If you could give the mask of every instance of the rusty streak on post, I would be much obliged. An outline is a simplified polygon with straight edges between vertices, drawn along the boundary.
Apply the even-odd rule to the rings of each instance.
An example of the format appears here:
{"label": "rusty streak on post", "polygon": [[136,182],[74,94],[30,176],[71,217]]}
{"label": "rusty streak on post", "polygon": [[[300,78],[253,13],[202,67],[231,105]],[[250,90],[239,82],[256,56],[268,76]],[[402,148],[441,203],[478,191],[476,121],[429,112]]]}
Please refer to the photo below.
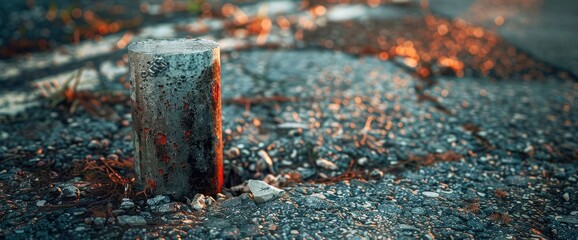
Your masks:
{"label": "rusty streak on post", "polygon": [[216,181],[212,184],[219,187],[219,193],[224,183],[223,172],[223,159],[222,151],[223,153],[222,132],[222,115],[221,108],[222,110],[221,101],[221,78],[220,74],[221,70],[220,63],[220,50],[221,49],[217,48],[212,50],[215,57],[212,70],[212,76],[214,83],[212,87],[213,118],[215,122],[219,122],[221,124],[215,124],[214,128],[214,132],[217,137],[218,135],[219,141],[214,145],[216,153],[222,153],[217,155],[215,160],[216,164],[216,173],[217,177],[213,179]]}
{"label": "rusty streak on post", "polygon": [[220,57],[218,44],[212,41],[197,39],[175,39],[173,40],[149,40],[133,43],[129,47],[129,59],[134,140],[135,148],[135,169],[140,181],[155,194],[166,194],[178,199],[190,198],[196,193],[202,193],[206,195],[215,195],[220,192],[223,184],[221,103],[220,70]]}

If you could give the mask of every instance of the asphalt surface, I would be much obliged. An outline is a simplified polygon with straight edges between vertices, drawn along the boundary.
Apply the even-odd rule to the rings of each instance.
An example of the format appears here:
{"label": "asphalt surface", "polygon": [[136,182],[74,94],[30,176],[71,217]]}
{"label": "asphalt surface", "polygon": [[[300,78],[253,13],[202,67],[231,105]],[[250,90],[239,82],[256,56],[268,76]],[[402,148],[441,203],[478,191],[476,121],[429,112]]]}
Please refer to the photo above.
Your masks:
{"label": "asphalt surface", "polygon": [[[448,41],[448,36],[463,33],[463,29],[474,29],[479,25],[447,25],[451,20],[435,13],[435,22],[408,34],[407,28],[425,17],[418,4],[385,6],[380,8],[343,8],[352,14],[339,14],[335,20],[336,6],[327,5],[329,21],[323,25],[324,17],[313,18],[315,29],[272,30],[266,45],[245,45],[244,39],[226,34],[214,36],[245,47],[222,48],[223,139],[225,140],[225,189],[222,195],[211,197],[190,196],[188,203],[175,201],[163,196],[151,196],[137,193],[140,189],[132,183],[132,146],[130,106],[126,98],[123,77],[127,69],[118,55],[103,55],[106,60],[85,68],[80,76],[82,87],[74,101],[69,102],[57,92],[47,95],[27,83],[5,91],[1,106],[7,117],[0,119],[0,235],[8,239],[109,238],[134,238],[206,239],[415,239],[489,238],[489,239],[521,238],[574,239],[578,236],[578,82],[570,75],[562,73],[569,69],[551,64],[539,54],[507,55],[506,60],[496,62],[501,70],[488,70],[475,63],[477,56],[462,52],[454,56],[464,62],[460,69],[443,61],[428,65],[425,61],[413,65],[411,50],[428,49],[424,42]],[[497,55],[514,48],[517,53],[531,50],[518,49],[515,41],[491,34],[489,27],[483,28],[484,38],[466,30],[473,42]],[[248,179],[262,180],[284,190],[284,193],[261,204],[246,185]],[[388,32],[388,45],[399,37],[412,42],[411,48],[401,41],[406,50],[379,50],[379,41],[366,41],[377,33]],[[283,1],[276,9],[290,17],[302,16],[303,12]],[[449,27],[447,37],[429,39],[429,31],[437,32],[441,25]],[[380,18],[379,10],[400,14],[405,21]],[[5,100],[14,96],[38,94],[40,97],[22,102]],[[523,59],[523,68],[509,68],[507,62]],[[7,61],[2,63],[9,69],[27,61]],[[437,58],[449,53],[443,48],[430,54]],[[303,41],[287,39],[302,30]],[[260,5],[245,5],[247,14]],[[349,26],[349,36],[338,35]],[[368,32],[352,26],[368,26]],[[367,10],[368,17],[354,13]],[[64,76],[76,73],[76,67]]]}

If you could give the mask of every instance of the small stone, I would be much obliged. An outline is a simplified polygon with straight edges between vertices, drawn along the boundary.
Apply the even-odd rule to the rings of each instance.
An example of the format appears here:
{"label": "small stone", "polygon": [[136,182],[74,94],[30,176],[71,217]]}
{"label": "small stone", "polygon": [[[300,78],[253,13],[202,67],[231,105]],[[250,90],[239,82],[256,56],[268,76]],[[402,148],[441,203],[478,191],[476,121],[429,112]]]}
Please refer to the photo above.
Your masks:
{"label": "small stone", "polygon": [[403,224],[399,224],[398,226],[397,224],[397,228],[402,231],[417,231],[419,230],[415,227],[410,225]]}
{"label": "small stone", "polygon": [[9,138],[10,137],[9,133],[2,131],[0,133],[0,138],[1,140],[5,140]]}
{"label": "small stone", "polygon": [[369,176],[373,179],[381,179],[384,175],[384,174],[381,170],[377,169],[376,169],[372,170],[372,171]]}
{"label": "small stone", "polygon": [[570,199],[569,192],[568,194],[567,192],[563,194],[562,197],[566,202],[570,201]]}
{"label": "small stone", "polygon": [[168,196],[162,195],[158,195],[153,198],[147,200],[147,205],[152,206],[154,206],[163,203],[168,203],[170,202],[170,198]]}
{"label": "small stone", "polygon": [[291,154],[290,153],[290,158],[293,159],[295,159],[297,156],[297,152],[294,148]]}
{"label": "small stone", "polygon": [[128,210],[134,208],[135,206],[135,205],[131,200],[127,198],[123,198],[121,203],[120,205],[120,209]]}
{"label": "small stone", "polygon": [[323,169],[332,170],[337,170],[338,168],[339,167],[332,162],[328,160],[320,158],[321,159],[317,159],[315,163],[316,163],[317,166],[323,168]]}
{"label": "small stone", "polygon": [[216,203],[216,201],[213,197],[209,196],[206,196],[205,199],[205,203],[207,206],[211,206]]}
{"label": "small stone", "polygon": [[282,123],[278,125],[277,124],[277,128],[284,129],[300,129],[298,128],[304,129],[308,129],[308,125],[302,123],[292,122],[284,122],[286,123]]}
{"label": "small stone", "polygon": [[298,235],[299,233],[299,231],[297,230],[291,230],[290,233],[294,235]]}
{"label": "small stone", "polygon": [[91,224],[94,220],[94,218],[92,217],[88,217],[84,219],[84,223],[87,224]]}
{"label": "small stone", "polygon": [[94,217],[93,223],[97,226],[103,226],[106,222],[106,218],[100,217],[96,217],[95,219]]}
{"label": "small stone", "polygon": [[358,165],[363,166],[367,165],[368,161],[369,160],[365,157],[361,157],[363,158],[359,158],[357,161]]}
{"label": "small stone", "polygon": [[258,151],[258,153],[260,157],[266,164],[268,168],[269,172],[275,174],[273,166],[273,162],[269,155],[266,151],[262,150]]}
{"label": "small stone", "polygon": [[188,203],[194,210],[198,211],[204,209],[206,206],[205,200],[205,196],[204,195],[199,193],[200,194],[196,194],[193,199],[189,202]]}
{"label": "small stone", "polygon": [[94,150],[102,148],[101,147],[101,143],[97,140],[91,140],[88,145],[88,149]]}
{"label": "small stone", "polygon": [[296,169],[299,174],[300,175],[302,180],[304,180],[313,177],[316,173],[316,172],[314,168],[309,168],[299,167]]}
{"label": "small stone", "polygon": [[263,181],[270,185],[275,187],[279,187],[282,183],[286,182],[284,178],[281,175],[277,176],[277,177],[271,174],[268,174],[268,175],[264,177],[262,181]]}
{"label": "small stone", "polygon": [[530,145],[527,145],[525,149],[524,150],[525,153],[529,153],[534,151],[534,147]]}
{"label": "small stone", "polygon": [[285,191],[269,185],[266,183],[262,181],[256,180],[248,180],[248,186],[253,196],[256,203],[261,203],[269,201],[275,199],[284,195]]}
{"label": "small stone", "polygon": [[111,143],[109,139],[104,139],[99,143],[101,143],[101,147],[106,148],[108,148],[110,146],[110,142]]}
{"label": "small stone", "polygon": [[83,215],[87,212],[87,209],[85,208],[77,208],[73,213],[74,216],[78,216]]}
{"label": "small stone", "polygon": [[39,200],[38,202],[37,200],[36,206],[41,207],[45,206],[46,202],[46,200]]}
{"label": "small stone", "polygon": [[234,159],[240,156],[241,152],[240,152],[239,148],[235,147],[233,147],[229,149],[225,152],[226,157],[229,159]]}
{"label": "small stone", "polygon": [[80,191],[77,187],[72,185],[69,185],[62,188],[62,196],[66,198],[79,198],[80,196]]}
{"label": "small stone", "polygon": [[122,216],[118,216],[117,219],[119,224],[122,225],[135,226],[139,226],[146,225],[146,220],[141,216],[132,216],[124,215]]}
{"label": "small stone", "polygon": [[423,195],[427,197],[435,198],[439,197],[439,193],[432,192],[428,191],[425,191],[421,193],[423,194]]}
{"label": "small stone", "polygon": [[421,207],[416,207],[414,208],[410,211],[414,214],[421,215],[425,213],[425,209]]}
{"label": "small stone", "polygon": [[159,205],[155,212],[155,213],[160,214],[165,214],[179,211],[182,203],[178,202],[172,202],[168,203]]}
{"label": "small stone", "polygon": [[217,193],[217,201],[223,201],[227,199],[226,195],[225,195],[221,193]]}

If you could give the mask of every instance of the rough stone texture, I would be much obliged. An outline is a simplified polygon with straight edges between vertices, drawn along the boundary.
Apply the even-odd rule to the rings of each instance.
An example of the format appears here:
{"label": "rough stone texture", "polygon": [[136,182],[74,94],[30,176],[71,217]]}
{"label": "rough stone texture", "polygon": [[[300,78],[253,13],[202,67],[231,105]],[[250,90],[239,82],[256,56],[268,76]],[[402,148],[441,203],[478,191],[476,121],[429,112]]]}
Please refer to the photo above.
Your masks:
{"label": "rough stone texture", "polygon": [[196,194],[192,200],[191,200],[189,204],[193,209],[198,211],[204,209],[206,206],[205,200],[205,196],[201,194]]}
{"label": "rough stone texture", "polygon": [[250,190],[253,195],[255,202],[259,203],[263,203],[274,199],[282,196],[286,193],[283,190],[273,187],[262,181],[256,180],[248,180],[248,185]]}
{"label": "rough stone texture", "polygon": [[129,45],[129,58],[132,108],[135,154],[135,170],[142,184],[157,194],[166,194],[178,199],[199,192],[208,195],[214,195],[220,192],[223,183],[222,172],[221,106],[219,46],[213,41],[196,39],[181,39],[137,42]]}
{"label": "rough stone texture", "polygon": [[138,226],[145,225],[147,224],[145,219],[141,216],[130,216],[125,215],[121,216],[118,216],[117,219],[120,225]]}
{"label": "rough stone texture", "polygon": [[131,200],[127,198],[123,198],[119,208],[125,210],[129,210],[135,207],[135,205]]}
{"label": "rough stone texture", "polygon": [[69,185],[62,188],[62,196],[66,198],[76,198],[80,197],[80,191],[77,187]]}
{"label": "rough stone texture", "polygon": [[166,203],[170,202],[170,200],[168,196],[162,195],[158,195],[153,198],[147,199],[147,205],[152,206],[157,205],[162,203]]}

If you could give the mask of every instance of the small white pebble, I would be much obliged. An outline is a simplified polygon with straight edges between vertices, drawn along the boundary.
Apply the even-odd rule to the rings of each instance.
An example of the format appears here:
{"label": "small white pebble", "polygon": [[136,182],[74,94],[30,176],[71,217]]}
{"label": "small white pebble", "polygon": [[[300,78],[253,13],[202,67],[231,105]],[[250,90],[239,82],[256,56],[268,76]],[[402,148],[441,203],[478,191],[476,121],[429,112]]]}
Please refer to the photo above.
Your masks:
{"label": "small white pebble", "polygon": [[46,204],[46,200],[39,200],[38,202],[37,200],[36,206],[41,207],[45,205]]}
{"label": "small white pebble", "polygon": [[369,160],[365,157],[361,157],[363,158],[359,158],[357,161],[357,162],[360,166],[364,166],[367,165],[368,161]]}
{"label": "small white pebble", "polygon": [[427,197],[435,198],[439,197],[439,194],[434,192],[426,191],[425,191],[421,193],[423,194],[423,195]]}
{"label": "small white pebble", "polygon": [[569,193],[564,193],[562,197],[565,201],[570,201],[570,198]]}
{"label": "small white pebble", "polygon": [[317,159],[315,163],[316,163],[317,166],[323,168],[323,169],[332,170],[337,170],[338,168],[339,167],[332,162],[328,160],[320,158],[321,159]]}

